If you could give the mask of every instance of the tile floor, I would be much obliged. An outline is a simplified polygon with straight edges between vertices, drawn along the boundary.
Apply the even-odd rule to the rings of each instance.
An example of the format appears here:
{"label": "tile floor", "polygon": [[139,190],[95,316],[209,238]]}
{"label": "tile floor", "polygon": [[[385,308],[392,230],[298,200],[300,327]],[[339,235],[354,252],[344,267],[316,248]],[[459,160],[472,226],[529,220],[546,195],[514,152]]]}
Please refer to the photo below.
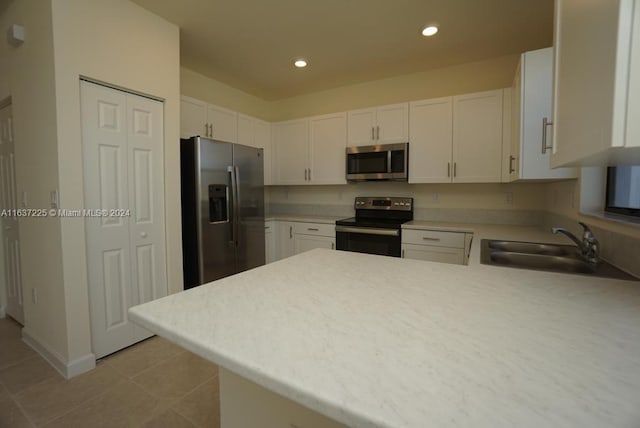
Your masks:
{"label": "tile floor", "polygon": [[142,427],[146,428],[219,427],[219,396],[217,366],[159,337],[154,337],[98,361],[96,369],[67,381],[35,352],[21,341],[20,325],[9,318],[0,319],[0,428],[45,427]]}

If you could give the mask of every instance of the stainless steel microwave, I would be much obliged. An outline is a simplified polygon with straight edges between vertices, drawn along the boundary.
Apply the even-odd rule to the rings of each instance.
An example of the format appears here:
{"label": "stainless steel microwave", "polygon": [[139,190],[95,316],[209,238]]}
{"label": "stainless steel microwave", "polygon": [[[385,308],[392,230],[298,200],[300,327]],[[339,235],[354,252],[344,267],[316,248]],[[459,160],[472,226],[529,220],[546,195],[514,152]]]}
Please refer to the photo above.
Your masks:
{"label": "stainless steel microwave", "polygon": [[369,146],[346,147],[346,177],[347,181],[371,181],[375,180],[408,181],[408,159],[409,143],[388,144]]}

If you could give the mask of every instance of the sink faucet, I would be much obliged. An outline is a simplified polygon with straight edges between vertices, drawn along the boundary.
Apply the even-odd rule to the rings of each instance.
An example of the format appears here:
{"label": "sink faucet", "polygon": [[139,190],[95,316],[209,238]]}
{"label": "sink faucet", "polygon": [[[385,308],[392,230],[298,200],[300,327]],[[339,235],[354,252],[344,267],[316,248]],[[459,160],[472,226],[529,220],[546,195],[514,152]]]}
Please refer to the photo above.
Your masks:
{"label": "sink faucet", "polygon": [[565,228],[557,227],[552,227],[551,229],[554,234],[561,233],[565,235],[575,242],[580,252],[580,257],[586,261],[595,264],[600,261],[599,254],[599,243],[590,229],[584,222],[578,222],[584,229],[582,240],[579,239]]}

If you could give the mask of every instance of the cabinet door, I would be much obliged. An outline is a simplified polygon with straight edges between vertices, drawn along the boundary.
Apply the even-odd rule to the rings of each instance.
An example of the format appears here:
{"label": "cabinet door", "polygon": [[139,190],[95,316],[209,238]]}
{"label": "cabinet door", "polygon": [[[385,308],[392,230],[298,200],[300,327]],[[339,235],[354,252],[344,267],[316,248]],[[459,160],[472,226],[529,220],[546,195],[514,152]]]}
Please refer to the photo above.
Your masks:
{"label": "cabinet door", "polygon": [[309,165],[310,183],[315,184],[346,184],[345,173],[345,152],[347,136],[347,120],[346,113],[338,113],[334,114],[314,117],[310,119],[310,153]]}
{"label": "cabinet door", "polygon": [[275,222],[276,226],[277,236],[276,242],[277,256],[277,260],[289,257],[294,255],[294,242],[293,223],[289,222],[281,222],[277,221],[279,222]]}
{"label": "cabinet door", "polygon": [[519,179],[567,178],[576,177],[574,168],[559,168],[554,170],[550,168],[550,149],[543,154],[542,143],[546,139],[548,146],[552,144],[552,137],[551,132],[543,131],[543,119],[552,120],[553,47],[524,53],[521,62],[521,116],[518,121],[521,125],[518,135],[520,140],[519,149]]}
{"label": "cabinet door", "polygon": [[409,166],[409,183],[435,183],[451,181],[452,143],[452,97],[441,98],[412,102],[409,107],[410,117],[409,122],[410,126],[409,139],[410,143]]}
{"label": "cabinet door", "polygon": [[265,260],[267,264],[272,262],[276,260],[277,253],[276,250],[276,241],[277,233],[275,230],[275,221],[266,221],[265,224]]}
{"label": "cabinet door", "polygon": [[212,105],[207,105],[207,119],[210,126],[210,137],[216,140],[235,143],[237,140],[237,112]]}
{"label": "cabinet door", "polygon": [[492,91],[458,96],[453,97],[453,182],[501,182],[502,134],[502,104],[503,90]]}
{"label": "cabinet door", "polygon": [[376,140],[375,128],[376,124],[376,108],[368,109],[355,110],[348,112],[348,146],[372,145],[375,144]]}
{"label": "cabinet door", "polygon": [[308,142],[309,137],[308,126],[308,119],[297,120],[277,123],[273,125],[274,133],[274,138],[273,143],[275,160],[274,165],[275,169],[274,180],[274,184],[282,185],[291,184],[307,184]]}
{"label": "cabinet door", "polygon": [[511,134],[508,164],[506,166],[507,170],[504,174],[508,177],[508,181],[513,181],[519,179],[521,157],[520,154],[520,147],[522,123],[522,83],[522,70],[524,54],[516,69],[511,89]]}
{"label": "cabinet door", "polygon": [[[555,0],[555,16],[554,105],[552,166],[575,165],[598,165],[640,163],[640,150],[633,147],[640,145],[638,115],[626,110],[630,106],[638,106],[638,62],[640,51],[637,43],[640,39],[640,14],[637,1],[617,0],[601,0],[585,2],[578,0]],[[635,136],[628,132],[635,128]]]}
{"label": "cabinet door", "polygon": [[464,249],[460,248],[453,248],[433,246],[409,244],[402,244],[402,254],[403,258],[437,262],[441,263],[464,264]]}
{"label": "cabinet door", "polygon": [[180,130],[181,138],[189,138],[195,136],[199,136],[208,137],[208,130],[206,126],[207,120],[207,112],[206,103],[195,99],[183,96],[181,99],[181,110],[180,114],[181,124]]}
{"label": "cabinet door", "polygon": [[272,185],[272,153],[271,130],[271,124],[262,120],[254,119],[253,126],[254,141],[255,147],[263,148],[264,172],[264,185]]}
{"label": "cabinet door", "polygon": [[297,254],[308,251],[313,249],[320,248],[335,249],[335,237],[321,236],[310,235],[300,234],[294,234],[294,253]]}
{"label": "cabinet door", "polygon": [[409,141],[409,110],[408,103],[397,104],[378,107],[377,112],[377,120],[376,131],[377,143],[381,144],[396,143],[401,143]]}
{"label": "cabinet door", "polygon": [[254,125],[254,118],[242,114],[238,114],[237,131],[237,143],[248,146],[255,147],[259,147],[255,144]]}

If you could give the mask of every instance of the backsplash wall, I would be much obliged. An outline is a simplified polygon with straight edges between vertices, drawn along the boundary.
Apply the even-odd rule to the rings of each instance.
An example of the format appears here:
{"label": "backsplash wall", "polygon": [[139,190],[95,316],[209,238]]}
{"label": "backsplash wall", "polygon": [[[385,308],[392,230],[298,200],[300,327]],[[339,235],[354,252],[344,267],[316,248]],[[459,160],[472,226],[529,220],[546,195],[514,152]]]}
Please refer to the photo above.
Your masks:
{"label": "backsplash wall", "polygon": [[353,215],[353,204],[355,196],[405,196],[414,198],[414,217],[419,220],[478,223],[519,224],[541,224],[546,197],[545,184],[535,183],[485,184],[414,184],[387,182],[364,182],[355,184],[324,186],[268,186],[266,194],[267,205],[270,213],[313,215],[346,216]]}

